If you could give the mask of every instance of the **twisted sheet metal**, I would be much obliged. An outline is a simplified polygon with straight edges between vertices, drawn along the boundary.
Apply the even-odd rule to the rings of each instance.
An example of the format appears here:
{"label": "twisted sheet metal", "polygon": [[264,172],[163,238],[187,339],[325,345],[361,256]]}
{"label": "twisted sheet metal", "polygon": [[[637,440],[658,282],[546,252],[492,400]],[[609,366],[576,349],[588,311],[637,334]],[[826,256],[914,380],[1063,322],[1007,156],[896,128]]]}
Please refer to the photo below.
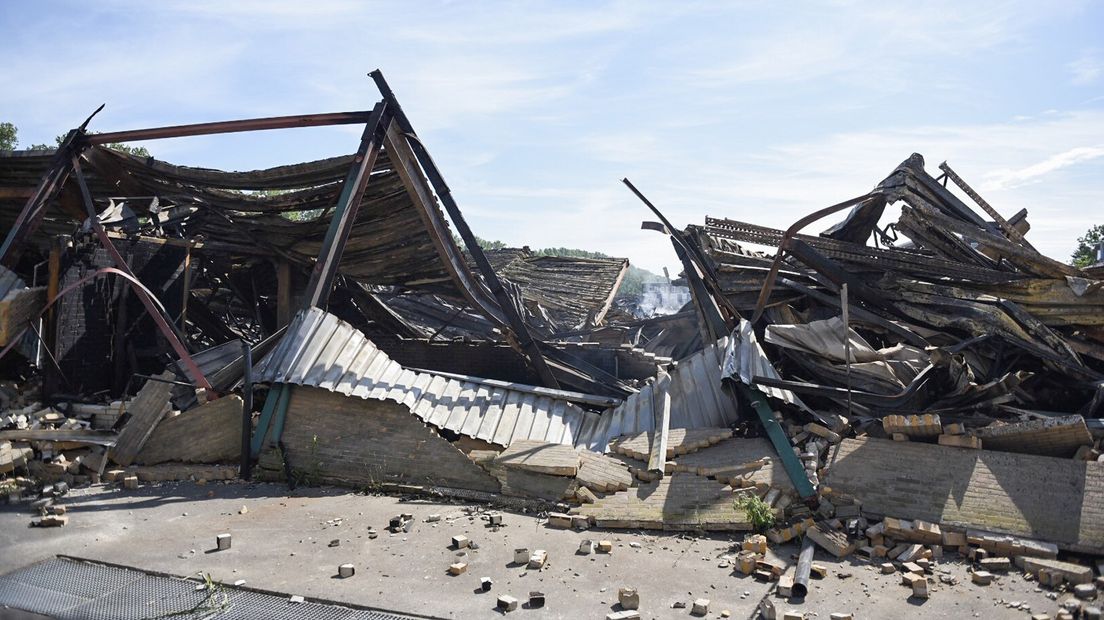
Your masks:
{"label": "twisted sheet metal", "polygon": [[[670,381],[666,390],[671,396],[671,407],[669,428],[699,428],[726,427],[738,420],[738,405],[734,395],[722,387],[722,363],[730,338],[723,338],[682,361],[669,370]],[[655,431],[655,409],[659,404],[657,383],[653,382],[629,397],[620,405],[604,416],[609,418],[606,441],[621,435]]]}
{"label": "twisted sheet metal", "polygon": [[516,440],[529,439],[603,450],[608,439],[609,418],[582,409],[566,400],[525,391],[461,380],[428,372],[408,369],[391,359],[362,333],[351,325],[316,307],[299,313],[290,325],[284,338],[256,367],[256,381],[310,386],[364,399],[389,400],[403,405],[426,423],[464,435],[504,446]]}

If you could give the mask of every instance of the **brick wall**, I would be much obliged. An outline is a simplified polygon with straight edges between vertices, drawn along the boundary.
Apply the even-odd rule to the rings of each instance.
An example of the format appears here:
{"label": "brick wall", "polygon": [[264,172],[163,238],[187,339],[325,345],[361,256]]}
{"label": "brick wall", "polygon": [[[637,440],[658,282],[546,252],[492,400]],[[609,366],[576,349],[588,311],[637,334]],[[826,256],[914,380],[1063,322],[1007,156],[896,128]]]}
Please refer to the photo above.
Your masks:
{"label": "brick wall", "polygon": [[865,512],[908,519],[918,519],[1043,540],[1071,550],[1104,553],[1104,464],[1049,457],[876,439],[843,440],[824,481],[834,490],[858,497]]}
{"label": "brick wall", "polygon": [[499,490],[498,482],[446,440],[438,435],[401,405],[390,401],[367,400],[345,396],[320,389],[296,386],[292,395],[282,438],[291,467],[301,482],[308,484],[329,483],[352,487],[366,487],[385,482],[421,485],[432,485],[495,492]]}

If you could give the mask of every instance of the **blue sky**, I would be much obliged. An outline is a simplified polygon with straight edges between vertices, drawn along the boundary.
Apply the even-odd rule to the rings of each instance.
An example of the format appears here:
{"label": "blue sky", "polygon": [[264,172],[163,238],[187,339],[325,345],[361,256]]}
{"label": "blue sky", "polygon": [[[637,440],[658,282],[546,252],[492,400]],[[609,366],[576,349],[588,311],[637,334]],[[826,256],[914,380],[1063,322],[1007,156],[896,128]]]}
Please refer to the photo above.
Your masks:
{"label": "blue sky", "polygon": [[[249,117],[370,108],[378,96],[366,72],[381,68],[446,176],[476,234],[515,245],[580,247],[626,257],[652,271],[678,264],[668,243],[657,233],[638,229],[651,215],[618,181],[628,175],[679,227],[718,215],[784,228],[804,213],[868,191],[913,151],[924,154],[932,171],[945,159],[1006,216],[1026,206],[1033,228],[1028,237],[1043,252],[1065,260],[1085,229],[1104,220],[1104,5],[1098,2],[924,2],[726,3],[692,2],[374,3],[346,1],[126,2],[107,0],[96,2],[0,2],[0,118],[18,125],[22,145],[50,141],[106,102],[91,128],[102,131]],[[244,171],[354,151],[360,129],[348,127],[177,139],[147,143],[154,156],[177,163]]]}

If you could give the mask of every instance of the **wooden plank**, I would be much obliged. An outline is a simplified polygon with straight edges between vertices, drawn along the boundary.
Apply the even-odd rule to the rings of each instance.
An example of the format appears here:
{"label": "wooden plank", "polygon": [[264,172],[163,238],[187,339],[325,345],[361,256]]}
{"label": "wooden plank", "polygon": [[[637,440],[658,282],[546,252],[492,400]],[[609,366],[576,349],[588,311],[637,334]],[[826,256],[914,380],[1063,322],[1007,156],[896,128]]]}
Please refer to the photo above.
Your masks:
{"label": "wooden plank", "polygon": [[166,382],[175,379],[175,374],[170,371],[163,371],[158,377],[165,381],[151,379],[146,382],[132,401],[126,406],[126,410],[131,416],[120,433],[116,444],[109,455],[116,463],[125,466],[132,464],[134,460],[170,406],[169,399],[173,384]]}

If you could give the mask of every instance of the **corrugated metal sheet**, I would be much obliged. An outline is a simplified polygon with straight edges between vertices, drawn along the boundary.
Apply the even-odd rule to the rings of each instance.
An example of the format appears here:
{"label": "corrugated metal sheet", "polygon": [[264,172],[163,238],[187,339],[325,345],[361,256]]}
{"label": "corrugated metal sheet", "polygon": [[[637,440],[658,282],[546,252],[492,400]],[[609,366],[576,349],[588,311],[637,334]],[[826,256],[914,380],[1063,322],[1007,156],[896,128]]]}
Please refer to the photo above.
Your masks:
{"label": "corrugated metal sheet", "polygon": [[751,325],[747,320],[742,318],[739,325],[728,340],[723,366],[723,376],[732,378],[750,386],[756,387],[769,396],[797,406],[807,411],[811,411],[793,392],[784,389],[758,385],[753,382],[753,377],[758,376],[778,379],[780,377],[758,342]]}
{"label": "corrugated metal sheet", "polygon": [[10,293],[19,291],[26,288],[26,284],[21,279],[18,275],[5,267],[0,266],[0,301],[4,300]]}
{"label": "corrugated metal sheet", "polygon": [[[693,428],[726,427],[738,420],[738,405],[734,395],[722,387],[722,365],[724,352],[730,339],[724,338],[680,362],[669,371],[670,381],[668,392],[671,398],[670,428]],[[630,396],[619,406],[603,417],[608,418],[600,437],[593,438],[590,442],[603,446],[611,439],[621,435],[655,430],[654,407],[659,406],[659,399],[654,397],[657,383],[651,383],[635,394]]]}
{"label": "corrugated metal sheet", "polygon": [[389,400],[402,404],[427,423],[468,436],[505,446],[515,440],[528,439],[591,447],[591,442],[600,437],[603,442],[598,450],[604,448],[610,417],[588,412],[569,402],[538,394],[455,379],[428,372],[407,369],[387,356],[361,332],[349,324],[317,308],[298,313],[280,343],[256,367],[257,382],[306,385],[365,399]]}

